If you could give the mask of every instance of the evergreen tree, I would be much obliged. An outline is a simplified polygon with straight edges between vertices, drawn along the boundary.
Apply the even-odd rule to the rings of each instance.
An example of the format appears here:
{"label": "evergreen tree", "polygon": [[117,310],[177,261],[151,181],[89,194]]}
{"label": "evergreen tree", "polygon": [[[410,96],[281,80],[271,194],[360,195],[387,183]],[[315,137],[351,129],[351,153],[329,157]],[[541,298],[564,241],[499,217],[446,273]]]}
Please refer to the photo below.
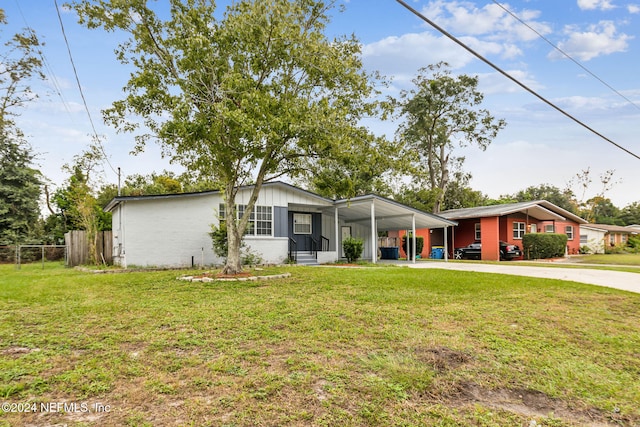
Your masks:
{"label": "evergreen tree", "polygon": [[[40,216],[38,203],[40,194],[42,176],[33,166],[34,157],[31,148],[24,139],[22,132],[16,127],[13,118],[17,113],[14,111],[35,97],[27,83],[33,77],[44,77],[40,71],[41,65],[39,49],[40,44],[33,30],[27,29],[6,39],[0,26],[0,39],[4,48],[0,54],[0,244],[21,243],[33,236]],[[6,24],[4,11],[0,7],[0,25]]]}
{"label": "evergreen tree", "polygon": [[42,177],[40,172],[33,167],[33,155],[30,148],[22,139],[18,131],[5,127],[0,130],[0,244],[10,244],[21,243],[30,238],[34,237],[36,225],[40,217],[39,202],[41,191]]}

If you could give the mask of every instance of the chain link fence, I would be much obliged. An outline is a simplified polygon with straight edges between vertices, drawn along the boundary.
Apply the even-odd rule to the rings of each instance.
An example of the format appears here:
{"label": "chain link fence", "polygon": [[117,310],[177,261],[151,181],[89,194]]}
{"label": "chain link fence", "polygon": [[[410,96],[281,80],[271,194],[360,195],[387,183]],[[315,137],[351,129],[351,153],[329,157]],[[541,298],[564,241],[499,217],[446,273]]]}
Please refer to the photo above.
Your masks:
{"label": "chain link fence", "polygon": [[30,263],[41,262],[43,266],[46,261],[64,261],[66,265],[67,253],[65,245],[4,245],[0,247],[0,263],[14,263],[18,270],[23,263]]}

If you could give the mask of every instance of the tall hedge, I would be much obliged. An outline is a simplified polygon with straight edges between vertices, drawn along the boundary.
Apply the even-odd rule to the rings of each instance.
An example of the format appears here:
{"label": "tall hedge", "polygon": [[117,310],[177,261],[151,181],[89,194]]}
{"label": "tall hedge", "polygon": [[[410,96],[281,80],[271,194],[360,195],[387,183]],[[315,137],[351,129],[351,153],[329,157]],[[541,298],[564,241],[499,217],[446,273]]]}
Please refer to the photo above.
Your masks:
{"label": "tall hedge", "polygon": [[522,243],[523,245],[524,259],[541,259],[563,257],[566,252],[568,238],[566,234],[544,233],[530,233],[524,235]]}

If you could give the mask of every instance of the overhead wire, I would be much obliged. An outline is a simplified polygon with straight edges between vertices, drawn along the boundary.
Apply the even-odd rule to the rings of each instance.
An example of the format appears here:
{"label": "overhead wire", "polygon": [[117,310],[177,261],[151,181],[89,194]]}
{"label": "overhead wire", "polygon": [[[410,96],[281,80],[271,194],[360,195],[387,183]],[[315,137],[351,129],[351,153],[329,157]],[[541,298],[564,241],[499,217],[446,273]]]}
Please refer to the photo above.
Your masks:
{"label": "overhead wire", "polygon": [[[68,103],[64,97],[61,88],[54,71],[45,54],[43,50],[38,50],[38,53],[47,72],[47,79],[51,81],[55,93],[60,99],[65,110],[67,114],[71,115],[71,111],[69,107]],[[19,0],[15,0],[15,5],[26,26],[27,30],[31,33],[34,32],[28,22],[19,4]]]}
{"label": "overhead wire", "polygon": [[541,95],[508,73],[479,53],[441,27],[409,5],[403,0],[395,0],[419,18],[427,23],[435,29],[473,55],[492,68],[546,104],[589,131],[614,146],[639,160],[640,156],[636,154],[597,131],[591,127]]}
{"label": "overhead wire", "polygon": [[626,101],[636,108],[640,110],[640,106],[613,87],[589,69],[583,64],[574,58],[561,48],[552,42],[546,37],[502,4],[496,0],[491,0],[512,17],[525,26],[560,53],[579,67]]}
{"label": "overhead wire", "polygon": [[101,152],[105,161],[114,173],[118,175],[119,174],[112,165],[109,160],[103,145],[95,127],[80,81],[66,33],[64,25],[58,5],[57,0],[54,0],[54,3],[61,29],[66,46],[70,61],[81,98],[91,126],[96,145]]}

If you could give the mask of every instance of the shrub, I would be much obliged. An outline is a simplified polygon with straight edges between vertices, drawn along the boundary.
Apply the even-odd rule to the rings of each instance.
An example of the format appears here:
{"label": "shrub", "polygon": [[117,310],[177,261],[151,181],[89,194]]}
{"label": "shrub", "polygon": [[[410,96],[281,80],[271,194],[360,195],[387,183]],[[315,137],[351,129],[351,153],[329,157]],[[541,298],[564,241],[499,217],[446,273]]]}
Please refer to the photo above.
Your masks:
{"label": "shrub", "polygon": [[348,262],[353,262],[360,258],[362,254],[364,245],[364,241],[361,239],[350,237],[343,240],[343,250]]}
{"label": "shrub", "polygon": [[211,230],[212,230],[209,234],[212,239],[213,249],[214,253],[218,256],[226,259],[228,252],[228,243],[226,222],[221,221],[217,228],[213,223],[211,226]]}
{"label": "shrub", "polygon": [[[405,235],[402,239],[402,247],[408,259],[413,258],[413,240],[412,236]],[[417,248],[416,254],[421,254],[423,250],[424,244],[424,237],[416,237],[416,250]]]}
{"label": "shrub", "polygon": [[635,253],[639,253],[640,251],[640,236],[630,236],[628,241],[627,244],[628,247],[630,252]]}
{"label": "shrub", "polygon": [[523,238],[523,250],[525,259],[544,259],[549,258],[562,257],[565,255],[568,238],[566,234],[544,233],[528,233]]}

